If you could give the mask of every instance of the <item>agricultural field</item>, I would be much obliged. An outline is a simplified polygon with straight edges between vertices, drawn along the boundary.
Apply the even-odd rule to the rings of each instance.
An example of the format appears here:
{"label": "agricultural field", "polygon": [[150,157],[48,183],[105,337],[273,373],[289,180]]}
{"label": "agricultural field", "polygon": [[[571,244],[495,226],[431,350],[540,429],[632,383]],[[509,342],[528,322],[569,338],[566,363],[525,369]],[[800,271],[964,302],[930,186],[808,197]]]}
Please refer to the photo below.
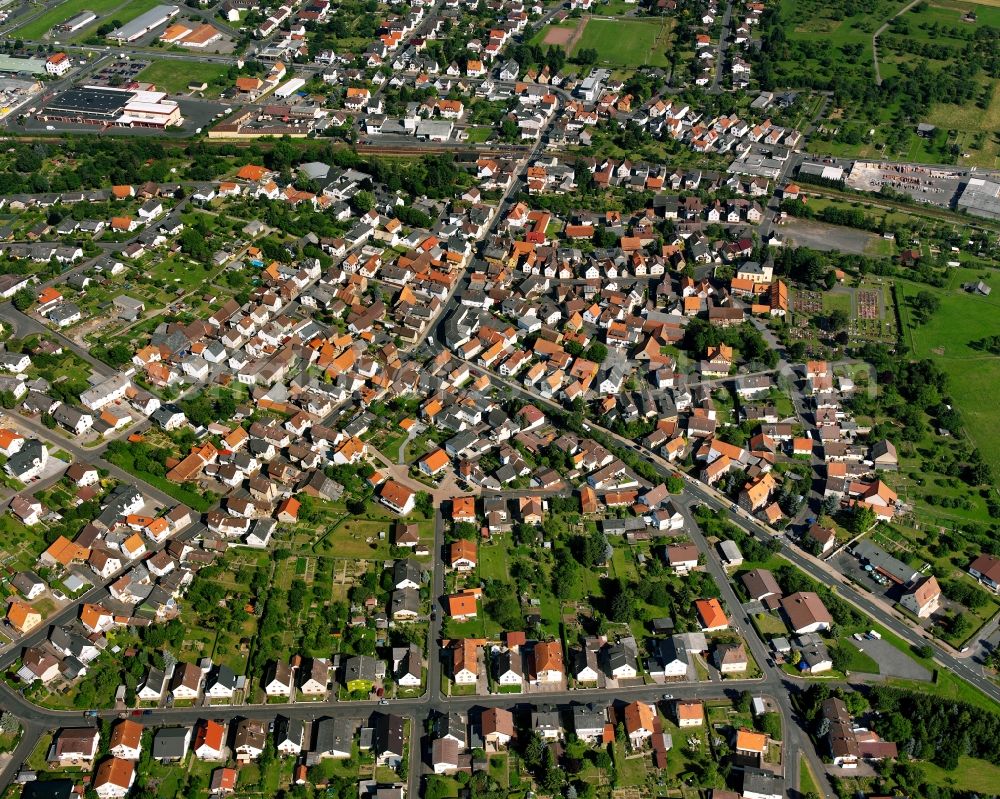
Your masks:
{"label": "agricultural field", "polygon": [[991,98],[985,111],[975,106],[959,106],[948,104],[939,104],[933,107],[924,120],[928,123],[948,131],[950,136],[961,151],[956,162],[962,165],[995,168],[1000,167],[1000,89],[1000,81],[993,81],[984,91],[991,91]]}
{"label": "agricultural field", "polygon": [[203,82],[208,84],[205,96],[218,96],[224,86],[230,83],[227,78],[228,68],[224,65],[195,61],[171,60],[154,61],[139,74],[138,79],[156,84],[158,88],[171,94],[188,94],[188,84],[195,82]]}

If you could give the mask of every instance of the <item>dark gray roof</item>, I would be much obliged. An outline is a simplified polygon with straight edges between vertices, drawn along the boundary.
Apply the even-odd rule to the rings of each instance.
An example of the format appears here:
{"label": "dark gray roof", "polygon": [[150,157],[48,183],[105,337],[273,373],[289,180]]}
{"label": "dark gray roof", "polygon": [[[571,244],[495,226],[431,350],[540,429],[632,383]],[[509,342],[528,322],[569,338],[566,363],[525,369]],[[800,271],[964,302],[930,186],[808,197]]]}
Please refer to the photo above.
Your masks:
{"label": "dark gray roof", "polygon": [[157,730],[154,735],[152,752],[154,758],[173,759],[180,759],[185,755],[190,736],[190,729],[183,727],[168,727]]}

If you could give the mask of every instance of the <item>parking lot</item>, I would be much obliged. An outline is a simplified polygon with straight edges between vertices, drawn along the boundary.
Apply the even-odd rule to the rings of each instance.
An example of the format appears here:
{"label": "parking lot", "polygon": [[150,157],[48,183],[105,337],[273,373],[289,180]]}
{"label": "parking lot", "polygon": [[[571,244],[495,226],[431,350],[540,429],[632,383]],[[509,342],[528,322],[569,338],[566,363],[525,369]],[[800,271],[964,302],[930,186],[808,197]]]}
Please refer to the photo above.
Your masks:
{"label": "parking lot", "polygon": [[955,199],[963,179],[969,175],[966,171],[918,165],[856,161],[846,179],[846,185],[855,190],[878,193],[883,186],[908,194],[919,202],[930,203],[943,207],[949,207]]}
{"label": "parking lot", "polygon": [[896,586],[884,576],[873,571],[868,571],[857,558],[850,554],[846,550],[842,550],[827,561],[844,575],[865,589],[879,596],[885,596],[895,600],[890,589]]}
{"label": "parking lot", "polygon": [[148,66],[149,61],[129,60],[120,59],[102,68],[87,80],[88,84],[93,85],[111,87],[122,87],[135,80],[137,75]]}

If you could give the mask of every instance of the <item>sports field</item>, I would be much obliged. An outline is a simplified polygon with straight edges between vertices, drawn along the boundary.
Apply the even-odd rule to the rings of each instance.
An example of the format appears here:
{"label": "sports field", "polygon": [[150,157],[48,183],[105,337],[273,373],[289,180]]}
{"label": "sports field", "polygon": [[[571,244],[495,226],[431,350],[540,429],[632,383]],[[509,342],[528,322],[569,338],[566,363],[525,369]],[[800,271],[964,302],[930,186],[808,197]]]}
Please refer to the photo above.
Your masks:
{"label": "sports field", "polygon": [[670,19],[628,20],[585,17],[577,21],[548,26],[532,39],[533,43],[564,47],[572,57],[586,48],[598,51],[597,65],[610,67],[669,66],[667,52],[672,40],[671,34],[674,22]]}
{"label": "sports field", "polygon": [[[32,40],[39,40],[55,26],[64,22],[86,10],[94,13],[99,16],[109,11],[125,4],[125,0],[67,0],[16,30],[16,34],[23,39]],[[53,38],[59,39],[58,32]]]}

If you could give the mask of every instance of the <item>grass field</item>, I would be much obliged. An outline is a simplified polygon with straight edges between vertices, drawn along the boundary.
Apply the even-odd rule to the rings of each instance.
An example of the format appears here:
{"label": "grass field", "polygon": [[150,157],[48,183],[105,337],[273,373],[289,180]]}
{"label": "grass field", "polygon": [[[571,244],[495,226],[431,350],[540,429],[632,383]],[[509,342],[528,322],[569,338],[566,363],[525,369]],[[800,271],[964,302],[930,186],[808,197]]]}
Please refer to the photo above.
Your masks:
{"label": "grass field", "polygon": [[673,25],[669,20],[645,21],[629,21],[590,19],[587,24],[573,52],[578,52],[583,49],[595,49],[598,53],[598,63],[613,66],[668,66],[667,50]]}
{"label": "grass field", "polygon": [[126,4],[120,5],[112,16],[121,23],[124,24],[161,4],[160,0],[130,0]]}
{"label": "grass field", "polygon": [[598,54],[597,65],[614,67],[669,66],[667,50],[671,43],[671,34],[674,24],[671,19],[641,20],[626,20],[604,19],[586,17],[580,20],[565,21],[557,25],[546,26],[531,39],[531,43],[544,45],[548,32],[553,29],[573,30],[583,26],[582,35],[578,32],[573,36],[569,45],[571,57],[584,49],[595,49]]}
{"label": "grass field", "polygon": [[[213,95],[212,82],[226,75],[228,68],[224,65],[196,61],[162,60],[153,62],[140,73],[138,79],[156,84],[160,89],[172,94],[186,94],[189,82],[197,81],[208,83],[207,95]],[[221,87],[215,87],[214,94],[218,94]]]}
{"label": "grass field", "polygon": [[881,672],[878,664],[875,659],[863,652],[850,641],[844,638],[836,645],[851,655],[848,668],[852,672],[859,672],[873,674],[877,674]]}
{"label": "grass field", "polygon": [[973,105],[959,106],[948,104],[941,104],[933,106],[925,121],[944,129],[957,131],[956,140],[968,157],[960,157],[958,163],[996,168],[1000,163],[1000,144],[995,133],[1000,130],[1000,82],[992,81],[992,99],[985,111]]}
{"label": "grass field", "polygon": [[40,39],[53,27],[64,22],[86,10],[93,12],[99,16],[104,13],[123,5],[123,0],[67,0],[33,20],[27,23],[16,31],[17,36],[27,39],[35,40]]}
{"label": "grass field", "polygon": [[[1000,428],[996,426],[991,405],[982,400],[995,393],[1000,383],[1000,357],[985,354],[971,348],[969,344],[997,329],[997,320],[1000,315],[1000,300],[993,297],[981,297],[966,293],[956,284],[945,290],[932,290],[941,300],[940,308],[925,324],[914,327],[905,324],[904,335],[915,356],[934,359],[948,375],[950,392],[962,415],[968,433],[992,467],[1000,474]],[[917,284],[899,282],[896,287],[906,314],[905,298],[928,288]],[[959,278],[957,274],[952,282],[958,283]]]}
{"label": "grass field", "polygon": [[[847,6],[842,2],[823,3],[818,0],[781,0],[781,13],[790,48],[789,57],[776,64],[782,85],[795,85],[799,79],[806,81],[812,76],[831,76],[848,72],[859,79],[875,79],[872,33],[884,22],[891,22],[878,39],[878,69],[883,80],[898,78],[924,64],[932,70],[945,70],[961,59],[975,30],[1000,24],[1000,12],[994,4],[982,5],[966,0],[932,0],[920,3],[897,18],[893,16],[906,4],[906,0],[879,0],[864,6]],[[958,163],[971,166],[994,167],[1000,165],[1000,141],[996,136],[1000,111],[1000,83],[983,72],[976,80],[975,98],[962,105],[936,104],[915,120],[937,125],[937,135],[927,138],[916,136],[915,125],[900,126],[897,117],[907,109],[896,99],[879,108],[877,117],[869,118],[853,107],[834,108],[809,146],[811,151],[847,157],[884,157],[923,163]],[[974,9],[978,17],[975,22],[966,21],[963,16]],[[846,46],[855,50],[845,61],[841,48]],[[845,10],[859,9],[855,16],[844,16]],[[985,97],[983,109],[977,105]]]}
{"label": "grass field", "polygon": [[958,768],[953,771],[946,771],[930,762],[920,762],[920,768],[923,772],[927,781],[942,786],[946,785],[958,791],[980,792],[986,794],[996,793],[997,788],[1000,784],[1000,767],[983,760],[964,756],[959,759]]}

